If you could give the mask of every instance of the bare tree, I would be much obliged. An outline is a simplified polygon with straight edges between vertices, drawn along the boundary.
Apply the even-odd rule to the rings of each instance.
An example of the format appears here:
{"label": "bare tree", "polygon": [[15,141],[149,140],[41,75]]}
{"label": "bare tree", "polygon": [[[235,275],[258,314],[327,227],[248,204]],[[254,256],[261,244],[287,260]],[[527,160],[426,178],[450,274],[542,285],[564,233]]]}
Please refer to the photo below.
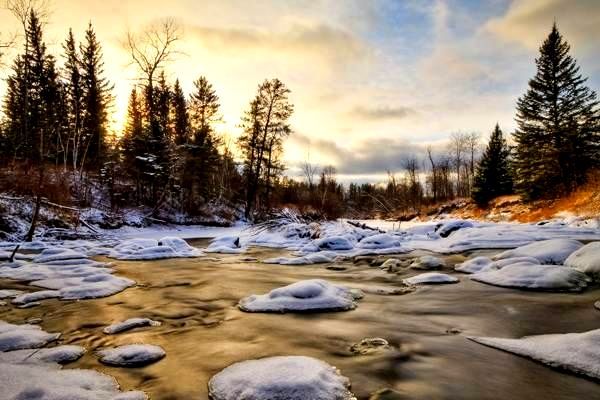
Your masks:
{"label": "bare tree", "polygon": [[463,168],[465,161],[465,153],[467,149],[466,145],[467,141],[467,135],[463,133],[459,132],[451,133],[449,148],[449,153],[452,160],[455,171],[456,177],[456,191],[458,196],[465,196],[465,184],[461,177],[461,169]]}
{"label": "bare tree", "polygon": [[314,187],[314,178],[317,173],[318,168],[314,165],[310,163],[308,159],[304,161],[304,162],[301,166],[302,171],[310,190]]}

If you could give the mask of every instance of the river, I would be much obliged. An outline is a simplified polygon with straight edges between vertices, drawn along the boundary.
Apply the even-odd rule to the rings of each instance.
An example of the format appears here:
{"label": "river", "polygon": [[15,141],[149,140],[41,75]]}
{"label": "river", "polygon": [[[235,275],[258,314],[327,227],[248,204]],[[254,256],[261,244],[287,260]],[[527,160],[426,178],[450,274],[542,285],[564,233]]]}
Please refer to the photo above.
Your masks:
{"label": "river", "polygon": [[[600,312],[592,306],[600,297],[600,289],[594,286],[581,294],[540,293],[499,288],[471,281],[465,275],[445,270],[461,279],[458,284],[423,287],[412,293],[401,295],[374,294],[372,288],[401,286],[401,278],[416,274],[412,270],[402,275],[391,274],[369,265],[367,261],[337,263],[343,270],[326,269],[327,265],[301,266],[268,265],[243,260],[248,256],[260,259],[288,254],[282,250],[252,248],[244,255],[215,255],[199,258],[146,261],[113,261],[117,275],[136,280],[139,285],[107,298],[79,301],[45,300],[41,306],[25,309],[8,306],[0,307],[0,320],[21,323],[31,318],[41,318],[43,330],[63,332],[61,344],[77,344],[89,349],[84,357],[65,368],[93,368],[114,376],[125,390],[142,389],[154,400],[207,398],[207,383],[211,376],[234,362],[276,355],[305,355],[315,357],[339,368],[352,381],[352,390],[358,399],[575,399],[600,399],[600,386],[596,382],[552,369],[532,361],[469,341],[466,336],[520,337],[527,335],[587,331],[600,326]],[[252,294],[259,294],[303,279],[320,278],[366,291],[356,310],[346,312],[307,314],[258,314],[240,312],[235,305],[239,299]],[[93,349],[130,343],[148,343],[162,346],[168,355],[163,360],[143,368],[115,368],[99,364]],[[162,321],[162,326],[136,330],[116,335],[103,335],[101,327],[139,315]],[[395,350],[357,356],[348,351],[351,345],[366,337],[380,337],[389,341]],[[465,259],[465,254],[445,257],[450,266]],[[0,285],[6,288],[27,288],[14,282],[2,281]],[[207,245],[205,240],[191,240],[190,244],[201,247]],[[467,256],[495,254],[491,251],[478,251]],[[415,252],[401,257],[412,257],[427,253]]]}

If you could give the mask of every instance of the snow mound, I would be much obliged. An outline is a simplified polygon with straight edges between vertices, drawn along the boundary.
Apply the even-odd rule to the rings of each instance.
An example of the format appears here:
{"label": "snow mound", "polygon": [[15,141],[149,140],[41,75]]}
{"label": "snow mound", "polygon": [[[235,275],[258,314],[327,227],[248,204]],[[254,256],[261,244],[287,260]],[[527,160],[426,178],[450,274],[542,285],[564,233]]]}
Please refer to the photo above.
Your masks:
{"label": "snow mound", "polygon": [[116,246],[109,252],[108,257],[121,260],[153,260],[171,258],[184,258],[199,257],[204,255],[200,250],[188,245],[185,240],[175,237],[164,237],[158,240],[152,239],[129,239]]}
{"label": "snow mound", "polygon": [[403,280],[407,284],[413,285],[424,284],[441,284],[458,283],[459,279],[449,275],[441,273],[429,272],[431,273],[425,273],[405,279]]}
{"label": "snow mound", "polygon": [[210,398],[216,400],[355,400],[353,394],[349,391],[350,381],[341,375],[337,369],[317,359],[301,356],[282,356],[239,362],[226,368],[211,378],[208,385]]}
{"label": "snow mound", "polygon": [[357,244],[356,248],[367,249],[381,249],[393,247],[400,247],[401,245],[399,238],[396,236],[388,234],[375,234],[377,235],[370,236],[363,239]]}
{"label": "snow mound", "polygon": [[490,258],[481,256],[466,261],[455,266],[456,271],[470,274],[495,270],[500,269],[508,265],[519,263],[539,264],[539,260],[532,257],[515,257],[494,261]]}
{"label": "snow mound", "polygon": [[481,344],[530,358],[553,367],[588,376],[596,379],[600,379],[600,334],[600,329],[580,333],[554,334],[531,336],[518,339],[513,339],[486,337],[467,337],[471,340]]}
{"label": "snow mound", "polygon": [[270,264],[293,265],[307,265],[323,263],[329,263],[334,261],[338,254],[330,251],[319,251],[321,252],[307,254],[307,255],[299,257],[279,257],[267,259],[263,261],[263,263]]}
{"label": "snow mound", "polygon": [[474,226],[472,222],[467,220],[455,220],[453,221],[447,222],[440,225],[435,231],[440,237],[445,238],[449,236],[454,232],[464,228],[470,228]]}
{"label": "snow mound", "polygon": [[314,279],[308,280],[300,281],[287,286],[275,289],[267,294],[261,295],[252,295],[241,300],[238,305],[241,310],[248,312],[276,312],[280,313],[291,312],[343,311],[353,309],[357,306],[355,300],[362,298],[362,292],[331,284],[324,280]]}
{"label": "snow mound", "polygon": [[12,300],[12,303],[18,305],[23,305],[29,303],[37,302],[41,300],[52,298],[56,298],[60,297],[60,292],[56,290],[45,290],[43,291],[39,291],[28,293],[23,294],[16,297]]}
{"label": "snow mound", "polygon": [[59,338],[60,333],[48,333],[44,331],[37,325],[24,324],[22,325],[16,325],[0,321],[0,350],[1,352],[42,347],[47,344]]}
{"label": "snow mound", "polygon": [[100,362],[108,365],[126,367],[138,367],[147,365],[156,362],[165,357],[166,353],[160,346],[143,344],[131,344],[100,350],[97,352]]}
{"label": "snow mound", "polygon": [[313,243],[318,249],[323,250],[331,250],[336,251],[347,250],[351,250],[355,247],[348,239],[342,236],[331,236],[315,240]]}
{"label": "snow mound", "polygon": [[206,252],[213,253],[236,254],[242,253],[244,250],[241,245],[240,236],[222,236],[212,240],[209,246],[205,250]]}
{"label": "snow mound", "polygon": [[542,264],[553,264],[560,265],[564,263],[568,256],[583,246],[581,242],[571,239],[550,239],[536,242],[510,250],[505,251],[499,254],[494,257],[495,260],[518,257],[532,257],[537,259]]}
{"label": "snow mound", "polygon": [[44,250],[36,257],[31,260],[35,263],[46,263],[56,261],[70,260],[77,259],[85,259],[88,257],[84,254],[67,248],[57,247],[52,247]]}
{"label": "snow mound", "polygon": [[445,267],[445,263],[442,259],[432,256],[427,255],[419,258],[414,261],[414,262],[410,264],[410,268],[415,269],[428,270],[435,269],[439,269]]}
{"label": "snow mound", "polygon": [[51,348],[33,349],[20,350],[5,352],[0,352],[0,363],[10,363],[14,364],[25,363],[53,363],[64,364],[75,361],[81,357],[86,351],[84,347],[73,345],[64,345]]}
{"label": "snow mound", "polygon": [[147,318],[131,318],[124,321],[118,323],[112,324],[104,328],[103,331],[106,334],[114,334],[140,327],[153,326],[160,326],[161,324],[160,322]]}
{"label": "snow mound", "polygon": [[539,265],[527,263],[517,263],[506,266],[502,269],[472,274],[471,279],[480,282],[503,287],[537,290],[548,291],[582,291],[587,285],[590,280],[584,273],[568,267],[547,265]]}
{"label": "snow mound", "polygon": [[600,279],[600,242],[591,242],[571,254],[565,261],[565,266],[574,268],[591,276],[596,280]]}

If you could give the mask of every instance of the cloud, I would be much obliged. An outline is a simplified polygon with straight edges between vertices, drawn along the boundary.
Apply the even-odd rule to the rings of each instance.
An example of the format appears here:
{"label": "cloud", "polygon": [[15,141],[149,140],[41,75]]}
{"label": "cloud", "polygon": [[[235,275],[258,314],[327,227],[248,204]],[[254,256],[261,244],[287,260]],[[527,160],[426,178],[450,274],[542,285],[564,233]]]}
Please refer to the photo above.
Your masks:
{"label": "cloud", "polygon": [[415,115],[416,111],[409,107],[400,106],[396,107],[385,106],[381,107],[369,107],[357,106],[349,113],[352,115],[367,120],[376,120],[399,119],[403,119]]}
{"label": "cloud", "polygon": [[518,43],[530,49],[537,49],[546,35],[550,32],[552,22],[556,20],[561,30],[566,36],[568,41],[581,47],[586,51],[591,51],[594,45],[598,50],[596,38],[600,36],[600,2],[596,0],[528,0],[524,1],[514,1],[503,16],[492,18],[483,26],[483,30],[505,40]]}

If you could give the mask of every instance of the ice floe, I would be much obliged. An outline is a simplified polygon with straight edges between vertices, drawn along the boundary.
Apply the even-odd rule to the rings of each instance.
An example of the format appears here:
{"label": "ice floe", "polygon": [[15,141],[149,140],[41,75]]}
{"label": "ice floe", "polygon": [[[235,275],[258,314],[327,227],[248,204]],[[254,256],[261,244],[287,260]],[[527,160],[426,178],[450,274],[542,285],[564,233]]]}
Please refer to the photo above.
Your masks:
{"label": "ice floe", "polygon": [[48,333],[44,331],[37,325],[24,324],[20,325],[11,324],[0,320],[0,352],[42,347],[51,342],[56,340],[60,337],[60,333]]}
{"label": "ice floe", "polygon": [[503,287],[548,291],[580,291],[587,287],[590,278],[583,273],[572,268],[562,266],[546,265],[538,265],[525,262],[508,265],[498,270],[494,270],[478,273],[471,275],[471,279],[480,282]]}
{"label": "ice floe", "polygon": [[407,284],[413,285],[426,284],[443,284],[456,283],[460,281],[457,278],[447,274],[432,272],[420,274],[403,280]]}
{"label": "ice floe", "polygon": [[564,263],[568,256],[583,246],[581,242],[571,239],[550,239],[536,242],[510,250],[505,251],[495,256],[494,259],[502,259],[518,257],[532,257],[536,259],[542,264],[554,264],[559,265]]}
{"label": "ice floe", "polygon": [[565,266],[574,268],[591,276],[596,280],[600,280],[600,242],[591,242],[580,248],[571,254],[565,261]]}
{"label": "ice floe", "polygon": [[600,379],[600,334],[600,329],[580,333],[552,334],[530,336],[519,339],[484,337],[469,337],[469,339],[481,344],[530,358],[553,367],[588,376],[596,379]]}
{"label": "ice floe", "polygon": [[204,255],[200,250],[188,245],[184,240],[176,237],[164,237],[158,240],[152,239],[129,239],[114,247],[108,254],[109,257],[121,260],[151,260],[171,258],[182,258],[199,257]]}
{"label": "ice floe", "polygon": [[277,313],[294,312],[342,311],[354,309],[356,306],[356,301],[362,297],[362,293],[359,291],[332,284],[324,280],[317,279],[300,281],[287,286],[275,289],[268,293],[263,295],[253,295],[240,300],[239,305],[240,309],[247,312],[273,312]]}
{"label": "ice floe", "polygon": [[437,257],[427,255],[418,258],[411,263],[409,267],[413,269],[427,270],[438,269],[445,267],[445,262],[441,259]]}
{"label": "ice floe", "polygon": [[138,367],[147,365],[156,362],[165,357],[166,353],[160,346],[145,344],[130,344],[112,348],[108,348],[97,351],[100,362],[111,366],[132,367]]}
{"label": "ice floe", "polygon": [[160,326],[161,322],[157,321],[147,318],[141,318],[131,318],[121,322],[115,323],[105,327],[102,331],[106,334],[114,334],[140,327],[155,326]]}
{"label": "ice floe", "polygon": [[53,363],[64,364],[75,361],[81,357],[87,351],[83,347],[75,345],[63,345],[49,348],[33,349],[28,349],[4,352],[0,352],[0,363],[10,363],[14,364],[27,363],[38,363],[42,362],[47,363]]}
{"label": "ice floe", "polygon": [[209,389],[209,396],[214,400],[309,400],[355,400],[354,396],[350,391],[350,381],[335,368],[322,361],[310,357],[300,356],[280,356],[239,362],[226,368],[211,378],[208,385]]}

